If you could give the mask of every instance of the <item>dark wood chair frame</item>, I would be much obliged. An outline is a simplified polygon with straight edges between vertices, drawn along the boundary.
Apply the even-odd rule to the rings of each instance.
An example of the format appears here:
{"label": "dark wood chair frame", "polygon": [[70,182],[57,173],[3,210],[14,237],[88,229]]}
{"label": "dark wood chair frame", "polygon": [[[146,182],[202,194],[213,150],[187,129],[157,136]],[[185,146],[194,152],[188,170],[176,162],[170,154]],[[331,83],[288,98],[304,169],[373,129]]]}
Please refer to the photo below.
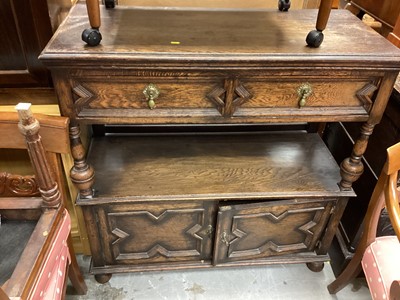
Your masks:
{"label": "dark wood chair frame", "polygon": [[[23,192],[23,197],[13,194],[0,198],[0,211],[15,210],[19,211],[30,210],[39,210],[40,216],[27,244],[24,249],[11,277],[0,289],[0,300],[11,299],[31,299],[35,284],[43,267],[43,260],[47,257],[66,210],[63,201],[64,194],[60,192],[60,188],[55,178],[53,166],[57,163],[56,154],[69,152],[69,119],[64,117],[54,117],[39,115],[37,121],[33,116],[29,108],[24,108],[15,113],[0,113],[0,148],[15,149],[28,149],[30,158],[35,175],[34,180],[31,175],[28,180],[37,184],[41,197],[30,197],[35,194],[35,190]],[[67,241],[71,259],[67,272],[72,284],[78,294],[86,294],[87,288],[78,265],[72,246],[72,241],[70,233]],[[39,120],[41,124],[40,135],[39,134]],[[17,177],[23,181],[25,177]],[[64,295],[66,284],[64,284]]]}
{"label": "dark wood chair frame", "polygon": [[[381,214],[382,209],[386,206],[387,211],[397,237],[400,242],[400,209],[399,204],[400,192],[398,186],[398,175],[400,168],[400,143],[399,143],[387,149],[387,158],[386,163],[380,175],[371,198],[364,221],[364,230],[360,242],[352,259],[337,279],[328,286],[328,289],[331,294],[335,294],[343,288],[355,278],[361,271],[361,261],[367,247],[376,239],[376,235],[379,218]],[[391,286],[390,293],[391,299],[400,299],[400,278],[395,278]]]}

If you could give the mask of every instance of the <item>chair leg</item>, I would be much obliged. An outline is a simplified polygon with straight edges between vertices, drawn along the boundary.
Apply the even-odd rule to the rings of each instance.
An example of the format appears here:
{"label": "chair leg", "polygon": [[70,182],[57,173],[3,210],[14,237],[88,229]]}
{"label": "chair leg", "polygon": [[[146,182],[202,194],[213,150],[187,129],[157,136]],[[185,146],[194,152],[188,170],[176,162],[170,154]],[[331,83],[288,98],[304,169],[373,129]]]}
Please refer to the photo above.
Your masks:
{"label": "chair leg", "polygon": [[0,289],[0,300],[8,300],[10,299],[7,295],[3,290],[1,286]]}
{"label": "chair leg", "polygon": [[399,300],[400,298],[400,280],[396,280],[391,284],[390,291],[390,300]]}
{"label": "chair leg", "polygon": [[86,294],[87,290],[87,286],[86,285],[78,264],[76,258],[75,253],[73,250],[73,245],[72,241],[71,234],[69,234],[67,244],[68,242],[68,247],[70,250],[71,262],[68,271],[68,275],[71,282],[77,293],[77,294],[82,295]]}
{"label": "chair leg", "polygon": [[363,251],[356,251],[355,255],[354,256],[346,267],[338,277],[332,283],[328,285],[328,290],[330,294],[335,294],[342,289],[354,279],[355,279],[357,275],[361,272],[362,268],[361,267],[361,262],[363,255]]}
{"label": "chair leg", "polygon": [[326,27],[332,7],[333,0],[321,0],[320,6],[318,12],[317,20],[316,25],[316,30],[314,30],[310,31],[306,38],[306,42],[310,47],[314,47],[316,48],[320,46],[323,40],[324,36],[322,32]]}

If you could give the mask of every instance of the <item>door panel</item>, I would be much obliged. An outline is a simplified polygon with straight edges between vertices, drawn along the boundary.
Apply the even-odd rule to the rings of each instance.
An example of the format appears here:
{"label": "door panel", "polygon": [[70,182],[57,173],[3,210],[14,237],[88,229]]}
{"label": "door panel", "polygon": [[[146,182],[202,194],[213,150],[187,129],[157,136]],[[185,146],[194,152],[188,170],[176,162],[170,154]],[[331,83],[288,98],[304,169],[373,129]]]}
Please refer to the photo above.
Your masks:
{"label": "door panel", "polygon": [[102,237],[109,246],[105,245],[104,249],[111,248],[111,261],[115,264],[143,264],[169,262],[210,260],[212,249],[212,228],[214,228],[215,202],[209,201],[205,202],[175,202],[176,206],[167,202],[159,202],[146,204],[110,205],[104,212],[100,222],[108,225],[107,231],[101,230]]}
{"label": "door panel", "polygon": [[214,264],[242,260],[249,260],[278,255],[285,255],[293,253],[306,252],[313,251],[322,232],[326,225],[335,201],[318,200],[296,200],[272,201],[261,203],[221,206],[218,213],[215,247]]}

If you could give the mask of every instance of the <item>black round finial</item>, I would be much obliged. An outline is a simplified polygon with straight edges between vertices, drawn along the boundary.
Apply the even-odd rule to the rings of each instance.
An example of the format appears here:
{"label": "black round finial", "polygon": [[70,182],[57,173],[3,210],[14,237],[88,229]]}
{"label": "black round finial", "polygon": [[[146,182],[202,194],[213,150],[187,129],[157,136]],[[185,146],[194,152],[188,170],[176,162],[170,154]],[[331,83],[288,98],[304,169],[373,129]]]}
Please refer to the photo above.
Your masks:
{"label": "black round finial", "polygon": [[91,28],[89,29],[85,29],[82,33],[82,40],[88,44],[90,46],[95,46],[99,45],[102,39],[102,38],[101,34],[98,29],[95,29]]}
{"label": "black round finial", "polygon": [[323,33],[321,31],[315,30],[311,30],[313,31],[310,31],[306,38],[306,43],[311,47],[317,48],[322,44],[324,37]]}
{"label": "black round finial", "polygon": [[291,1],[289,0],[279,0],[278,3],[278,9],[281,11],[288,11],[290,7],[291,3]]}

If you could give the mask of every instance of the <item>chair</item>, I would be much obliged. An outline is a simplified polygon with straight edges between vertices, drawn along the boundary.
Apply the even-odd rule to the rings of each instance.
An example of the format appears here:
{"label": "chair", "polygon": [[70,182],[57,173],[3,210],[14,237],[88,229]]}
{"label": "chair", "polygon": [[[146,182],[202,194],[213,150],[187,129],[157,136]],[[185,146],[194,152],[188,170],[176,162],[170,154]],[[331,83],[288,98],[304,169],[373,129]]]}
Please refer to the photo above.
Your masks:
{"label": "chair", "polygon": [[346,9],[348,9],[360,17],[361,17],[366,13],[381,23],[384,28],[383,32],[385,36],[392,31],[396,24],[400,11],[400,6],[398,0],[383,0],[379,1],[369,0],[352,0],[346,5]]}
{"label": "chair", "polygon": [[[38,213],[39,217],[10,277],[0,288],[0,300],[11,299],[63,299],[66,288],[67,273],[73,286],[78,294],[85,294],[87,289],[77,263],[73,249],[70,228],[71,221],[68,213],[63,204],[63,195],[55,178],[56,154],[69,152],[68,119],[63,117],[38,116],[38,120],[33,117],[29,104],[24,103],[16,106],[18,113],[0,113],[0,148],[17,149],[27,148],[35,176],[17,176],[6,173],[0,173],[0,214],[11,219],[34,219]],[[12,255],[20,250],[9,243],[0,253],[1,262],[7,260],[5,249],[10,248]],[[10,221],[12,228],[11,238],[17,234],[17,225]],[[0,245],[8,236],[0,235]],[[1,224],[0,229],[1,233],[5,224]],[[20,237],[15,238],[19,243]],[[26,222],[20,222],[23,226]]]}
{"label": "chair", "polygon": [[[342,273],[328,287],[329,292],[333,294],[339,291],[358,275],[362,268],[364,271],[373,299],[400,299],[400,262],[399,258],[400,252],[400,223],[399,190],[397,185],[398,179],[398,173],[400,169],[400,143],[399,143],[387,149],[387,160],[373,192],[364,221],[364,230],[361,239],[354,256]],[[382,209],[386,206],[387,211],[394,229],[396,236],[376,237],[376,233],[379,219]]]}
{"label": "chair", "polygon": [[[99,1],[97,0],[87,0],[86,4],[88,15],[88,17],[91,28],[85,29],[82,33],[82,40],[90,46],[95,46],[99,45],[102,39],[102,36],[99,30],[101,25],[101,21]],[[324,36],[322,32],[326,27],[334,0],[321,0],[318,13],[315,29],[310,31],[306,38],[306,42],[308,46],[317,48],[322,44]],[[279,10],[283,11],[287,11],[290,6],[290,0],[278,0],[278,6]],[[116,0],[105,0],[105,8],[114,8],[115,6]],[[268,31],[268,28],[264,29]],[[131,30],[135,30],[134,28]]]}

